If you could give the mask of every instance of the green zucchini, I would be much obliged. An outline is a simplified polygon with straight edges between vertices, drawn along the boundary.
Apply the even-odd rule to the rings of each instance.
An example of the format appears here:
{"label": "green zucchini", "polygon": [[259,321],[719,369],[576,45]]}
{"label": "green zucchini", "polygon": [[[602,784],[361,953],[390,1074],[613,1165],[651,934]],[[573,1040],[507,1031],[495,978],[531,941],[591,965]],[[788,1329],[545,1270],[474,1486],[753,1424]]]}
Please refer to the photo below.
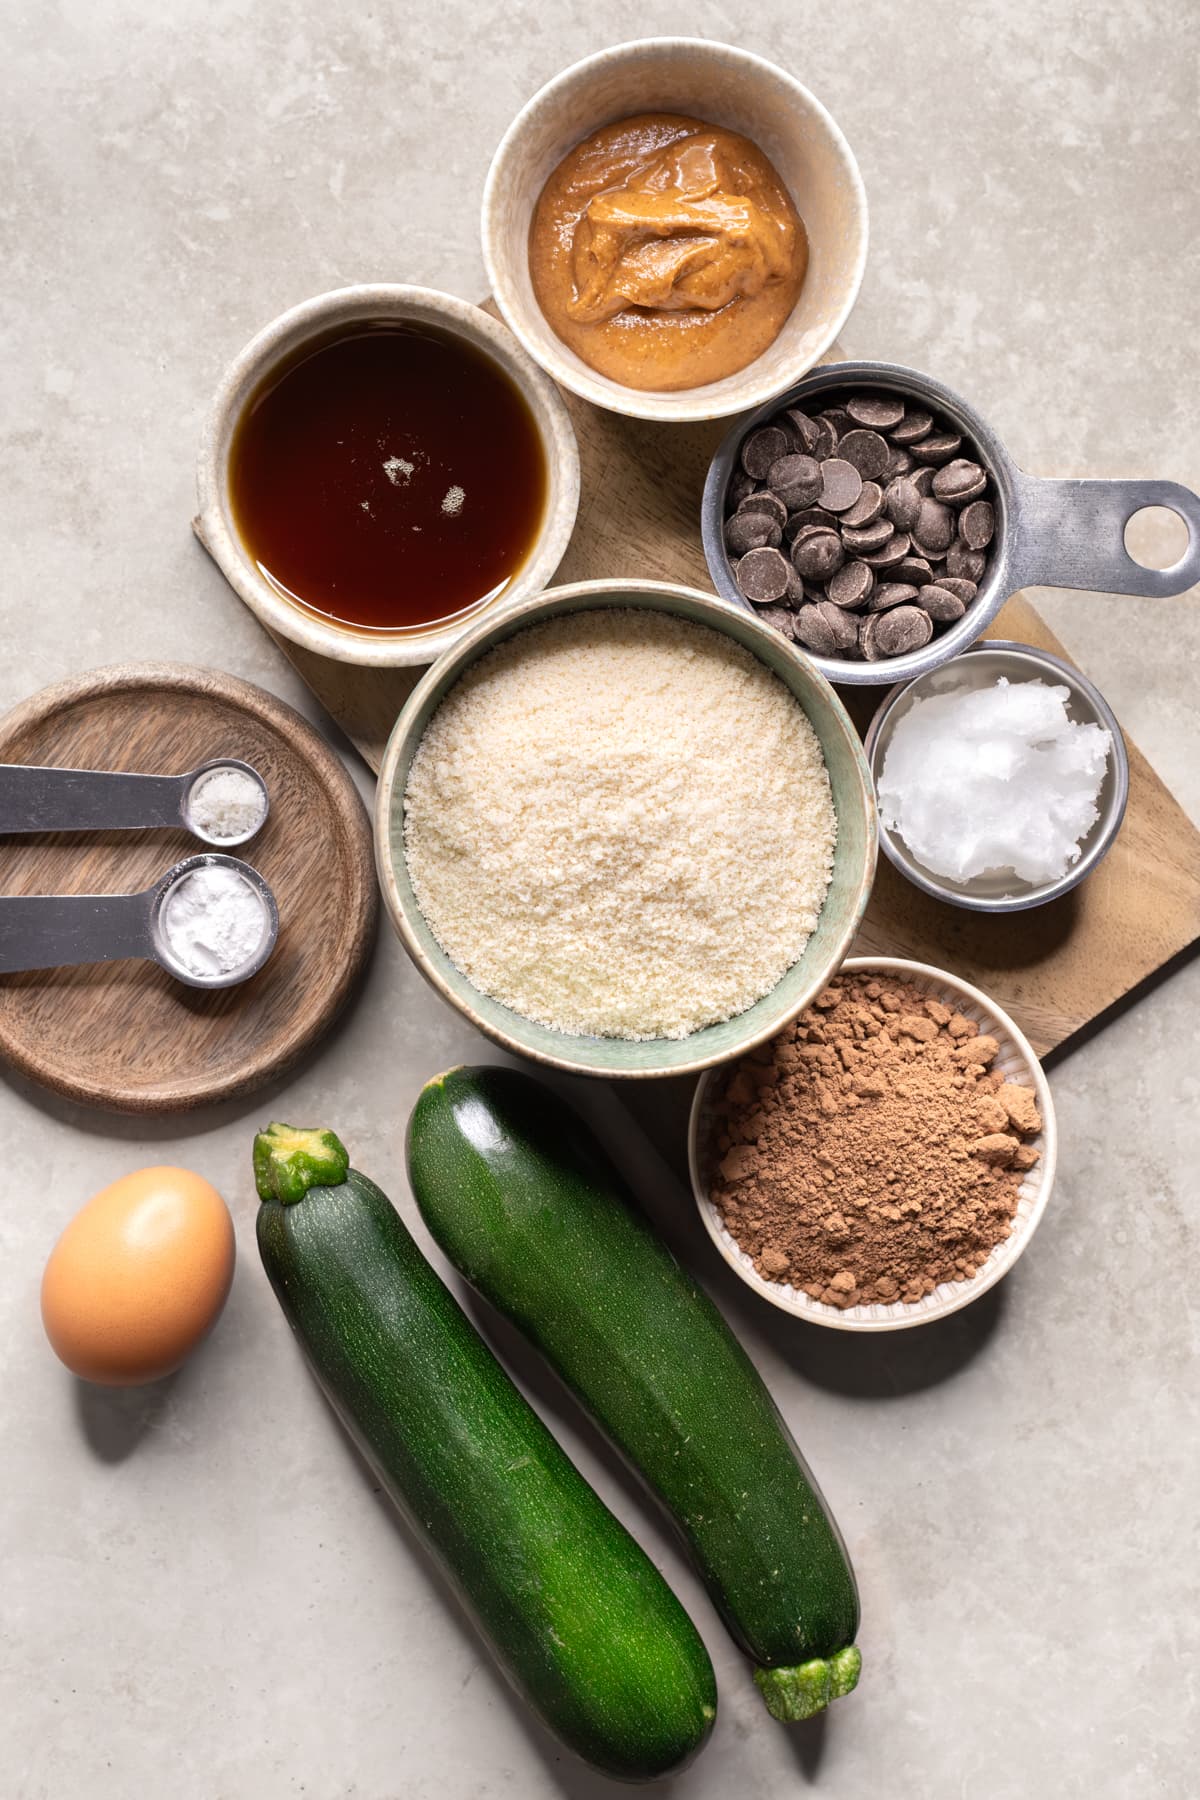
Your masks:
{"label": "green zucchini", "polygon": [[687,1613],[650,1561],[579,1473],[514,1385],[421,1253],[385,1194],[350,1165],[334,1134],[273,1126],[256,1138],[257,1234],[262,1261],[281,1305],[334,1409],[415,1531],[427,1541],[514,1685],[566,1745],[606,1774],[630,1781],[651,1779],[688,1762],[705,1742],[715,1717],[716,1691],[711,1662]]}
{"label": "green zucchini", "polygon": [[756,1664],[756,1678],[770,1712],[782,1719],[806,1718],[855,1686],[862,1660],[853,1641],[860,1621],[857,1587],[841,1537],[761,1378],[721,1316],[643,1219],[592,1133],[540,1083],[511,1068],[457,1068],[427,1084],[415,1105],[408,1132],[408,1168],[415,1199],[434,1238],[464,1277],[530,1338],[671,1512],[729,1630]]}

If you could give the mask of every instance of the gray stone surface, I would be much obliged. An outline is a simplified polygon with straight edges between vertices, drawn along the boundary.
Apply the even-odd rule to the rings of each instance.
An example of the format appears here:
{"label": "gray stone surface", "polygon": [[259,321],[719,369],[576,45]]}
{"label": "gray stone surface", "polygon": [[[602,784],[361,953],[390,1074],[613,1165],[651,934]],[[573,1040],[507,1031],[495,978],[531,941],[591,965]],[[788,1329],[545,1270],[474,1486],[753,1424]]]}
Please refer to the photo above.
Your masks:
{"label": "gray stone surface", "polygon": [[[70,671],[136,655],[215,663],[315,711],[290,669],[189,539],[198,419],[224,362],[260,323],[306,294],[358,279],[410,279],[478,295],[477,205],[490,151],[515,110],[541,81],[587,50],[657,29],[735,38],[790,65],[833,109],[859,155],[872,202],[872,263],[845,348],[927,366],[973,397],[1027,467],[1046,473],[1160,474],[1200,484],[1195,352],[1197,74],[1194,9],[1184,1],[886,6],[663,4],[351,5],[3,0],[0,221],[2,704]],[[256,1262],[247,1145],[262,1116],[331,1121],[405,1208],[401,1129],[423,1077],[482,1048],[383,939],[365,998],[320,1055],[283,1089],[251,1105],[155,1128],[65,1109],[11,1083],[0,1085],[0,1358],[3,1368],[0,1788],[22,1800],[397,1800],[589,1799],[612,1789],[563,1759],[515,1701],[347,1449],[302,1368]],[[884,1793],[934,1800],[1187,1796],[1196,1791],[1196,1238],[1199,967],[1193,963],[1053,1069],[1063,1135],[1058,1187],[1038,1240],[1004,1289],[939,1329],[867,1342],[791,1327],[723,1277],[672,1170],[683,1107],[588,1090],[652,1204],[742,1331],[815,1465],[852,1545],[865,1597],[863,1686],[825,1722],[788,1733],[772,1724],[707,1601],[610,1457],[523,1356],[516,1365],[585,1467],[675,1581],[712,1648],[722,1711],[710,1750],[670,1791],[700,1800]],[[237,1218],[241,1262],[220,1331],[176,1380],[148,1393],[108,1396],[75,1385],[42,1342],[37,1283],[55,1233],[91,1191],[132,1166],[165,1158],[198,1167],[225,1191]],[[1056,596],[1049,613],[1193,815],[1200,816],[1197,604]]]}

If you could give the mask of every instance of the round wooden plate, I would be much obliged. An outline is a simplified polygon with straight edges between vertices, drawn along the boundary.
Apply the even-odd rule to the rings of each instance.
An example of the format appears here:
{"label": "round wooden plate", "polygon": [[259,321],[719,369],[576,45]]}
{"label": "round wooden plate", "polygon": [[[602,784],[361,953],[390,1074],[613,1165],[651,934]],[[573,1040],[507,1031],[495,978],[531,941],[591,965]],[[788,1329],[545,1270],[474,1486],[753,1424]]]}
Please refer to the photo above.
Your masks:
{"label": "round wooden plate", "polygon": [[[372,944],[378,910],[370,821],[347,771],[310,725],[273,695],[219,671],[150,663],[107,667],[51,686],[0,718],[0,762],[182,774],[209,759],[232,755],[254,764],[268,783],[271,813],[262,832],[237,852],[261,872],[275,892],[281,922],[277,946],[260,974],[240,986],[210,993],[184,987],[153,963],[132,960],[0,977],[0,1056],[28,1077],[74,1100],[123,1112],[174,1112],[247,1093],[290,1068],[326,1030],[347,998]],[[204,847],[181,829],[0,838],[0,893],[131,892],[147,887],[172,864]]]}

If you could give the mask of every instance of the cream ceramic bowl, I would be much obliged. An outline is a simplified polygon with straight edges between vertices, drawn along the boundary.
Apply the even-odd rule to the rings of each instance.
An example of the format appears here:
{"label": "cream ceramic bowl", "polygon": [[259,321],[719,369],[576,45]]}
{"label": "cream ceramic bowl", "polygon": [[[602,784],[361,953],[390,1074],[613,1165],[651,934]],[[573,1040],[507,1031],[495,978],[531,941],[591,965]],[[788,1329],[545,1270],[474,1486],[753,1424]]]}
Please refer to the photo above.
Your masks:
{"label": "cream ceramic bowl", "polygon": [[[279,316],[250,341],[226,371],[212,403],[203,432],[197,468],[198,512],[194,530],[239,596],[267,627],[306,649],[341,662],[382,667],[430,664],[479,617],[517,605],[542,590],[551,579],[572,534],[579,498],[579,459],[575,437],[564,403],[551,382],[505,327],[474,306],[447,294],[411,285],[359,285],[320,295]],[[524,398],[538,429],[546,461],[547,497],[539,534],[523,567],[500,598],[429,628],[391,633],[355,631],[307,611],[285,598],[262,574],[240,539],[229,502],[230,445],[243,411],[265,379],[306,344],[336,335],[339,329],[383,320],[422,323],[463,338],[498,364]]]}
{"label": "cream ceramic bowl", "polygon": [[[521,343],[558,383],[601,407],[642,419],[692,421],[727,416],[757,406],[800,379],[832,345],[856,301],[867,257],[867,208],[864,188],[853,153],[832,117],[807,89],[781,68],[743,49],[699,39],[656,38],[619,45],[576,63],[541,89],[514,120],[496,152],[485,186],[482,220],[483,248],[494,299]],[[809,237],[810,262],[800,298],[776,342],[745,369],[722,380],[679,392],[638,391],[596,373],[553,332],[536,301],[529,272],[528,241],[533,210],[548,177],[570,149],[601,126],[641,112],[680,112],[739,132],[757,143],[774,164],[797,205]]]}
{"label": "cream ceramic bowl", "polygon": [[[480,620],[424,677],[408,699],[387,746],[378,782],[375,821],[376,858],[385,904],[405,948],[429,983],[477,1028],[510,1051],[568,1072],[609,1077],[655,1077],[694,1073],[738,1055],[775,1034],[814,997],[840,963],[856,931],[870,893],[877,852],[876,820],[866,763],[859,738],[834,691],[804,656],[768,627],[698,590],[662,583],[612,579],[560,587],[503,614]],[[771,992],[741,1014],[678,1040],[656,1039],[642,1042],[560,1033],[515,1013],[476,988],[442,950],[417,905],[407,870],[403,834],[403,802],[411,761],[434,711],[469,666],[498,644],[540,621],[589,609],[650,608],[708,626],[745,647],[773,671],[802,705],[821,742],[839,825],[833,877],[817,926],[803,954]]]}
{"label": "cream ceramic bowl", "polygon": [[943,1284],[919,1302],[861,1305],[842,1310],[811,1298],[802,1290],[764,1278],[727,1230],[708,1192],[711,1161],[711,1118],[708,1107],[714,1075],[706,1075],[697,1086],[690,1117],[688,1152],[692,1188],[703,1224],[723,1259],[744,1282],[770,1304],[800,1319],[841,1330],[877,1332],[917,1326],[946,1316],[970,1304],[1009,1272],[1026,1249],[1044,1213],[1053,1184],[1057,1149],[1056,1121],[1050,1088],[1034,1051],[1012,1019],[982,991],[955,976],[922,963],[898,958],[849,958],[841,972],[883,973],[908,978],[924,993],[967,1015],[998,1040],[1000,1048],[993,1066],[1009,1079],[1032,1087],[1044,1125],[1041,1133],[1028,1141],[1041,1152],[1040,1160],[1021,1180],[1017,1212],[1010,1236],[995,1248],[976,1274],[967,1280]]}

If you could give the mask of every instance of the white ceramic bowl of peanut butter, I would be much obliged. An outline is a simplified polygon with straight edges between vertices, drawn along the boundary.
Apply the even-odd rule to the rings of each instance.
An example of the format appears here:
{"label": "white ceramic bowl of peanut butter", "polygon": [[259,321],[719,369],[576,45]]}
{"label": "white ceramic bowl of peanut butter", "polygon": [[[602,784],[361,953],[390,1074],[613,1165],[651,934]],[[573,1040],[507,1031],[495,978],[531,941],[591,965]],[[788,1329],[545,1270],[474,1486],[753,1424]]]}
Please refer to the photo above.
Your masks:
{"label": "white ceramic bowl of peanut butter", "polygon": [[[855,303],[865,267],[868,237],[866,196],[856,161],[839,127],[818,100],[785,70],[743,49],[699,39],[661,38],[624,43],[571,66],[539,91],[515,119],[496,151],[485,186],[482,220],[483,251],[494,298],[509,326],[532,357],[561,385],[601,407],[639,418],[683,422],[728,416],[761,404],[805,374],[831,348]],[[724,378],[670,391],[633,388],[596,371],[558,336],[538,304],[530,268],[529,239],[535,208],[546,182],[570,150],[601,127],[641,114],[681,114],[746,137],[769,158],[801,215],[808,241],[808,266],[798,298],[774,342],[746,366]]]}

